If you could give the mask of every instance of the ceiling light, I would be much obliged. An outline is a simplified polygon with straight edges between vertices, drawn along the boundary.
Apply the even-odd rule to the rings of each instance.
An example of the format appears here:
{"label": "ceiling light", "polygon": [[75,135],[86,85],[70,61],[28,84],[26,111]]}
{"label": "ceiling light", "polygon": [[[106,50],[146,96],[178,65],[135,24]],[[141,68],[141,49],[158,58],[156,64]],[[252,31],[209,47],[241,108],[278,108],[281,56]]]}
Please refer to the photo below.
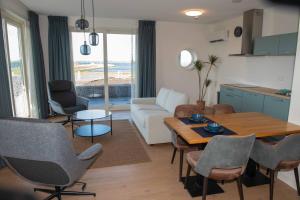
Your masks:
{"label": "ceiling light", "polygon": [[191,17],[197,18],[203,14],[203,11],[202,10],[192,9],[190,10],[188,10],[184,11],[184,14]]}

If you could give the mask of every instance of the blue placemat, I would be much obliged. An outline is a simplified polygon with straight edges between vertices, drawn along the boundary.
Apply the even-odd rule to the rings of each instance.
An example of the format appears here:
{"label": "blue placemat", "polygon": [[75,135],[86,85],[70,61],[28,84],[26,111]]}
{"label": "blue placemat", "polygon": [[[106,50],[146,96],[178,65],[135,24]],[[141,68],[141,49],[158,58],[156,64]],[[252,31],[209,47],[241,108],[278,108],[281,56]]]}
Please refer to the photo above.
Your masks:
{"label": "blue placemat", "polygon": [[228,135],[227,136],[233,135],[237,135],[236,133],[224,127],[221,127],[225,130],[223,132],[219,133],[212,133],[205,130],[204,127],[201,127],[197,128],[192,128],[192,130],[193,130],[203,137],[205,138],[210,137],[212,137],[218,135],[226,135],[224,136]]}
{"label": "blue placemat", "polygon": [[179,120],[181,120],[184,124],[188,125],[199,124],[204,124],[212,122],[212,121],[204,117],[202,118],[204,119],[198,122],[192,120],[191,121],[189,117],[184,117],[186,118],[179,118]]}

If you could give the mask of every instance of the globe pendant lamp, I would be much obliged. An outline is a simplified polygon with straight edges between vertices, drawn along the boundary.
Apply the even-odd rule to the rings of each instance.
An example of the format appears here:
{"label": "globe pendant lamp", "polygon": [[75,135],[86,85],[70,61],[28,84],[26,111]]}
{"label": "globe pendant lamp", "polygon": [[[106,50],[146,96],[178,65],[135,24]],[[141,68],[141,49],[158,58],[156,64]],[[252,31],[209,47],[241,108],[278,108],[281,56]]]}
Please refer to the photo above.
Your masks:
{"label": "globe pendant lamp", "polygon": [[[91,48],[87,43],[85,38],[84,44],[80,46],[80,53],[83,55],[90,55],[91,53]],[[85,36],[85,31],[84,33],[84,38]]]}
{"label": "globe pendant lamp", "polygon": [[90,33],[89,37],[89,41],[90,45],[95,46],[97,46],[99,43],[99,36],[95,31],[95,24],[94,20],[95,22],[94,9],[94,0],[92,0],[92,6],[93,22],[93,31],[94,32]]}
{"label": "globe pendant lamp", "polygon": [[75,28],[78,30],[84,30],[89,28],[89,23],[85,18],[85,11],[84,0],[81,0],[81,18],[77,20],[76,20],[75,24]]}

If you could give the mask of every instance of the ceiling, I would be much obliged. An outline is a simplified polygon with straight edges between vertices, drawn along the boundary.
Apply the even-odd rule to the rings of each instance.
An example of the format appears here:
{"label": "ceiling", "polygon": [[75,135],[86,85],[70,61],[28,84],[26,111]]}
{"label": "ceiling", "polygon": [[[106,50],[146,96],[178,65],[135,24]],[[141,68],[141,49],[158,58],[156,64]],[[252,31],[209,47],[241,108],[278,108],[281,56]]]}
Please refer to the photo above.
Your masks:
{"label": "ceiling", "polygon": [[[233,3],[232,0],[95,0],[95,13],[96,17],[109,18],[136,19],[161,20],[164,21],[192,22],[205,23],[211,23],[242,14],[244,11],[255,8],[264,8],[268,6],[265,0],[243,0],[239,3]],[[29,8],[41,14],[52,15],[80,16],[80,0],[19,0],[22,2]],[[197,20],[195,20],[182,14],[182,11],[191,8],[197,8],[202,9],[206,12]],[[87,14],[89,17],[91,14],[91,0],[85,0],[86,4]]]}

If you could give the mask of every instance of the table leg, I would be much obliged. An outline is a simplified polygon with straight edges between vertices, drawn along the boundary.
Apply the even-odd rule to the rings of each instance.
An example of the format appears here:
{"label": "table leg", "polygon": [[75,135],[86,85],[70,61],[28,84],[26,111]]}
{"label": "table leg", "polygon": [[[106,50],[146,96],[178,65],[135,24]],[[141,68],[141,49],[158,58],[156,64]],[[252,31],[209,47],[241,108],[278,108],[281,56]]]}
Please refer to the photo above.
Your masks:
{"label": "table leg", "polygon": [[113,130],[112,121],[112,113],[110,116],[110,120],[111,132],[111,136],[113,134]]}
{"label": "table leg", "polygon": [[72,135],[74,139],[74,128],[73,115],[71,117],[71,121]]}
{"label": "table leg", "polygon": [[257,164],[251,159],[250,159],[247,165],[247,167],[244,175],[242,179],[244,185],[248,187],[252,187],[261,185],[268,184],[270,183],[270,179],[259,171],[258,169],[257,171]]}
{"label": "table leg", "polygon": [[91,140],[93,144],[93,136],[94,126],[94,122],[95,121],[91,120]]}

